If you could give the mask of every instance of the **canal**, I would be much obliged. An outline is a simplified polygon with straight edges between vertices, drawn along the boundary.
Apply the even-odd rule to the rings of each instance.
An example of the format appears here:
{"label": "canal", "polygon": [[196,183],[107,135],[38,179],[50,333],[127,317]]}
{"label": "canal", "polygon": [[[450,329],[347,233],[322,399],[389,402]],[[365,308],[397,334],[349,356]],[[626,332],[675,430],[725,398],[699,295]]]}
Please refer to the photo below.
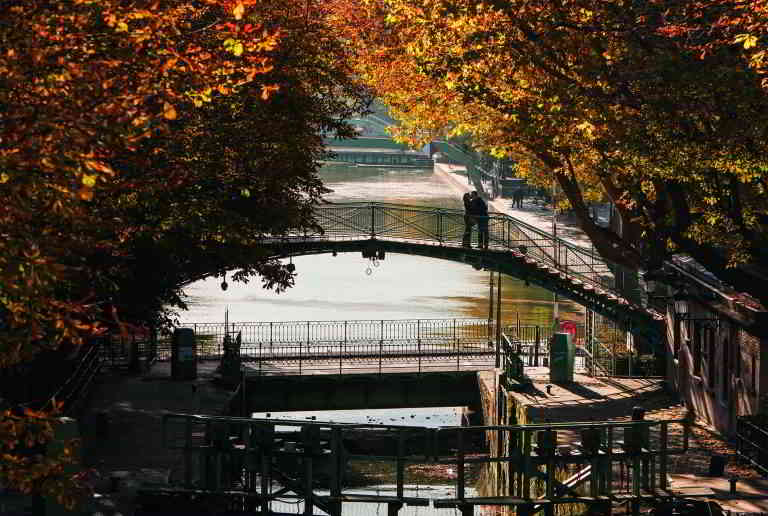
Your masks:
{"label": "canal", "polygon": [[[297,273],[296,286],[281,294],[263,290],[257,281],[245,285],[231,282],[227,291],[221,291],[219,278],[212,278],[194,283],[186,289],[189,310],[179,315],[182,323],[221,322],[227,309],[230,322],[363,319],[373,320],[384,319],[486,318],[489,311],[489,273],[468,265],[416,256],[389,254],[375,266],[355,252],[336,256],[318,255],[293,258]],[[461,190],[429,169],[364,167],[330,164],[323,168],[321,176],[332,193],[326,196],[328,201],[381,201],[414,205],[462,209]],[[274,413],[253,414],[258,417],[287,418],[373,424],[411,424],[421,426],[453,426],[462,424],[462,407],[410,408],[381,410]],[[504,277],[502,281],[503,321],[510,324],[519,320],[525,324],[550,325],[553,313],[552,294],[542,288],[526,285],[516,278]],[[450,482],[456,473],[448,469],[416,465],[408,474],[412,478],[409,496],[423,496],[431,490],[441,491],[454,489]],[[391,472],[379,470],[373,465],[360,464],[358,468],[362,492],[377,493],[393,489],[387,481]],[[584,310],[573,303],[561,302],[559,309],[561,318],[582,320]],[[361,505],[344,509],[346,513],[364,516],[378,514],[387,507]],[[399,514],[437,516],[455,511],[405,507]],[[297,506],[284,505],[280,510],[290,513],[302,510]]]}
{"label": "canal", "polygon": [[[190,285],[186,290],[189,310],[181,314],[181,322],[222,322],[227,307],[231,322],[302,320],[450,318],[486,318],[489,310],[489,272],[476,270],[468,265],[418,256],[390,254],[376,267],[356,253],[342,254],[334,257],[329,254],[293,258],[297,273],[296,286],[281,294],[262,289],[257,281],[244,285],[231,282],[227,291],[221,291],[219,278],[209,278]],[[326,197],[330,201],[377,201],[449,208],[462,208],[460,191],[431,170],[423,169],[364,167],[331,164],[324,167],[321,175],[327,187],[334,191]],[[524,324],[550,324],[553,312],[552,293],[536,286],[527,286],[516,278],[502,277],[503,318],[505,323],[514,323],[518,316]],[[572,303],[561,302],[559,307],[561,318],[582,320],[582,309]]]}

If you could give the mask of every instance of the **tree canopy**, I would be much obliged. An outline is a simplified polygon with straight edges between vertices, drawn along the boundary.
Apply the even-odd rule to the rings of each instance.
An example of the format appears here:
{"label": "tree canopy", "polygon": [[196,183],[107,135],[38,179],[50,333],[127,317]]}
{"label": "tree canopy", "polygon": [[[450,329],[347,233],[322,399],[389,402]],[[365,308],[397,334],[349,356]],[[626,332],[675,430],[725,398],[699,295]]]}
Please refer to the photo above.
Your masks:
{"label": "tree canopy", "polygon": [[[556,179],[584,229],[605,258],[651,271],[676,252],[688,253],[724,281],[766,303],[768,224],[766,165],[767,93],[765,50],[765,7],[760,3],[721,0],[592,2],[585,0],[514,0],[502,2],[469,0],[371,0],[359,3],[337,0],[338,21],[350,45],[356,49],[356,70],[404,123],[399,135],[412,142],[446,134],[470,134],[477,145],[496,154],[516,157],[523,173],[540,182]],[[604,194],[621,214],[623,232],[597,226],[589,216],[588,201]]]}
{"label": "tree canopy", "polygon": [[[292,273],[255,245],[258,238],[313,226],[311,208],[325,191],[316,173],[324,151],[321,133],[352,134],[344,120],[365,107],[369,97],[350,77],[344,47],[330,29],[323,3],[280,0],[139,1],[135,2],[76,0],[57,2],[36,0],[5,2],[0,9],[0,115],[3,121],[0,136],[0,337],[0,369],[26,362],[42,350],[76,348],[85,337],[162,321],[165,306],[183,304],[179,290],[188,281],[234,268],[239,280],[258,276],[266,287],[284,289],[294,281]],[[50,413],[7,411],[0,416],[0,482],[12,488],[61,495],[68,504],[79,486],[77,478],[64,476],[62,466],[72,454],[47,459],[29,451],[51,436]]]}

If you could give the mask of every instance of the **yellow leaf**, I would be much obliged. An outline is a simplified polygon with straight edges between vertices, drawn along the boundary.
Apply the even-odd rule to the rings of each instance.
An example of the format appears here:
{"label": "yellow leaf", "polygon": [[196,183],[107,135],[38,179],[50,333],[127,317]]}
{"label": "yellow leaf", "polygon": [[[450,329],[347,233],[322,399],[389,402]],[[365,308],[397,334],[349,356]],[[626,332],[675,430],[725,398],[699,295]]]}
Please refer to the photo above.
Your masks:
{"label": "yellow leaf", "polygon": [[10,178],[8,174],[6,173],[0,173],[0,184],[6,183]]}
{"label": "yellow leaf", "polygon": [[82,181],[83,185],[88,186],[86,187],[92,188],[94,187],[96,183],[97,175],[95,175],[83,174]]}
{"label": "yellow leaf", "polygon": [[243,18],[244,12],[245,9],[243,4],[242,3],[238,3],[233,10],[233,16],[234,14],[236,20],[239,20]]}
{"label": "yellow leaf", "polygon": [[123,23],[122,21],[117,24],[116,32],[127,32],[129,28],[128,29],[128,25],[124,22]]}
{"label": "yellow leaf", "polygon": [[175,120],[177,117],[177,113],[174,107],[174,106],[167,102],[165,102],[164,105],[163,114],[166,119],[171,120]]}
{"label": "yellow leaf", "polygon": [[232,51],[235,56],[239,56],[243,54],[244,48],[243,44],[239,42],[238,42],[232,47]]}
{"label": "yellow leaf", "polygon": [[740,43],[743,45],[744,49],[748,49],[756,46],[758,40],[756,36],[749,34],[740,34],[736,36],[734,43]]}

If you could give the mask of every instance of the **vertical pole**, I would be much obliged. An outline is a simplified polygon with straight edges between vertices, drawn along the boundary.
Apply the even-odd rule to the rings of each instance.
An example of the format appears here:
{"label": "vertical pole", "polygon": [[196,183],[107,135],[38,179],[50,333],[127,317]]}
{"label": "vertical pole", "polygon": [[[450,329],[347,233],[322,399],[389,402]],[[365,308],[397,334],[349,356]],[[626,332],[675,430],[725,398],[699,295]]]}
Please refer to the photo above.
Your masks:
{"label": "vertical pole", "polygon": [[[271,447],[272,443],[267,443],[266,441],[267,437],[262,437],[266,440],[259,445],[259,454],[261,461],[261,472],[260,476],[261,484],[261,508],[262,514],[269,514],[270,508],[269,498],[271,482],[271,458],[267,452]],[[270,435],[269,440],[273,439]]]}
{"label": "vertical pole", "polygon": [[502,322],[501,313],[502,306],[501,299],[501,273],[499,269],[497,273],[497,292],[496,299],[497,303],[496,310],[496,344],[495,363],[495,367],[499,368],[501,364],[500,357],[500,352],[502,336],[501,327]]}
{"label": "vertical pole", "polygon": [[487,334],[489,342],[490,343],[492,323],[493,319],[494,303],[494,291],[493,270],[490,271],[489,284],[490,289],[489,294],[489,305],[488,320],[487,325],[488,329]]}
{"label": "vertical pole", "polygon": [[660,490],[667,490],[667,472],[668,458],[667,454],[668,440],[668,422],[662,422],[660,432],[660,446],[659,483]]}
{"label": "vertical pole", "polygon": [[370,233],[370,237],[373,238],[375,237],[375,207],[372,203],[371,206],[371,216]]}
{"label": "vertical pole", "polygon": [[304,488],[305,492],[304,509],[304,515],[311,516],[313,512],[313,460],[310,454],[305,452],[304,460],[305,466]]}
{"label": "vertical pole", "polygon": [[418,371],[420,374],[421,370],[421,363],[422,359],[421,352],[421,340],[420,325],[420,321],[421,320],[417,319],[417,342],[418,364]]}
{"label": "vertical pole", "polygon": [[465,474],[464,451],[464,446],[463,431],[460,429],[457,430],[457,498],[462,501],[465,499]]}
{"label": "vertical pole", "polygon": [[344,466],[342,456],[342,449],[341,445],[342,441],[341,430],[339,427],[333,427],[331,431],[332,469],[331,476],[330,495],[333,500],[332,505],[337,511],[337,516],[341,516],[341,503],[340,499],[342,492],[342,479],[344,471]]}
{"label": "vertical pole", "polygon": [[192,487],[192,478],[191,463],[192,463],[190,455],[192,452],[190,448],[191,446],[191,438],[192,434],[191,429],[191,417],[187,416],[184,418],[185,424],[185,439],[184,462],[184,485],[188,488]]}
{"label": "vertical pole", "polygon": [[454,339],[456,354],[456,358],[457,372],[460,368],[460,364],[459,345],[459,339],[457,333],[456,323],[456,319],[453,319],[453,329]]}
{"label": "vertical pole", "polygon": [[609,497],[611,496],[613,484],[613,445],[614,441],[613,426],[608,426],[607,430],[606,449],[606,458],[605,456],[606,468],[605,474],[606,476],[605,485],[606,489],[604,494]]}
{"label": "vertical pole", "polygon": [[379,354],[379,375],[383,374],[382,373],[382,367],[383,349],[384,327],[384,322],[382,319],[380,322],[380,331]]}
{"label": "vertical pole", "polygon": [[523,456],[522,489],[522,498],[527,499],[531,499],[531,485],[532,481],[531,472],[532,468],[531,461],[531,432],[527,430],[522,430],[523,434]]}
{"label": "vertical pole", "polygon": [[397,435],[396,483],[396,492],[398,498],[402,499],[404,495],[404,483],[405,461],[405,443],[402,429],[399,429]]}
{"label": "vertical pole", "polygon": [[339,349],[339,374],[342,375],[343,363],[343,359],[346,354],[347,344],[347,327],[348,321],[344,320],[344,332],[343,349]]}
{"label": "vertical pole", "polygon": [[537,325],[535,328],[535,335],[534,358],[534,366],[538,367],[539,365],[540,340],[540,327]]}
{"label": "vertical pole", "polygon": [[273,322],[270,322],[269,325],[269,339],[270,349],[270,353],[272,353],[273,343]]}
{"label": "vertical pole", "polygon": [[250,417],[246,413],[247,408],[246,389],[246,372],[244,367],[240,364],[241,370],[241,389],[240,387],[241,395],[241,412],[240,417]]}
{"label": "vertical pole", "polygon": [[443,219],[442,212],[438,210],[437,217],[437,239],[440,244],[444,243],[443,242],[443,238],[442,236],[443,232],[442,229],[443,223]]}

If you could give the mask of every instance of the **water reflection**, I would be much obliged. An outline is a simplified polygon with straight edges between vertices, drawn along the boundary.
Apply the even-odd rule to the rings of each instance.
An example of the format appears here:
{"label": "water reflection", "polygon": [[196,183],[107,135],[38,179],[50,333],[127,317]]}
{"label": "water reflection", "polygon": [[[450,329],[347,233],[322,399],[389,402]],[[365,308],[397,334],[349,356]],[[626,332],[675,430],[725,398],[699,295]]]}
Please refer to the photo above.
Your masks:
{"label": "water reflection", "polygon": [[[258,282],[231,285],[226,292],[220,291],[218,279],[211,278],[194,283],[186,289],[190,311],[181,314],[182,322],[211,322],[223,320],[225,307],[229,307],[231,321],[432,318],[473,317],[487,317],[489,310],[489,272],[475,270],[468,265],[418,256],[389,254],[369,276],[364,272],[370,263],[354,252],[337,256],[319,255],[294,258],[298,273],[295,286],[282,294],[263,290]],[[377,167],[360,167],[333,164],[323,167],[321,177],[333,192],[326,197],[335,202],[371,200],[461,209],[460,193],[455,186],[445,182],[430,170]],[[502,282],[503,320],[512,324],[519,318],[524,323],[548,325],[552,316],[552,294],[545,289],[525,285],[520,279],[503,276]],[[561,317],[581,319],[581,309],[572,303],[560,302]]]}

